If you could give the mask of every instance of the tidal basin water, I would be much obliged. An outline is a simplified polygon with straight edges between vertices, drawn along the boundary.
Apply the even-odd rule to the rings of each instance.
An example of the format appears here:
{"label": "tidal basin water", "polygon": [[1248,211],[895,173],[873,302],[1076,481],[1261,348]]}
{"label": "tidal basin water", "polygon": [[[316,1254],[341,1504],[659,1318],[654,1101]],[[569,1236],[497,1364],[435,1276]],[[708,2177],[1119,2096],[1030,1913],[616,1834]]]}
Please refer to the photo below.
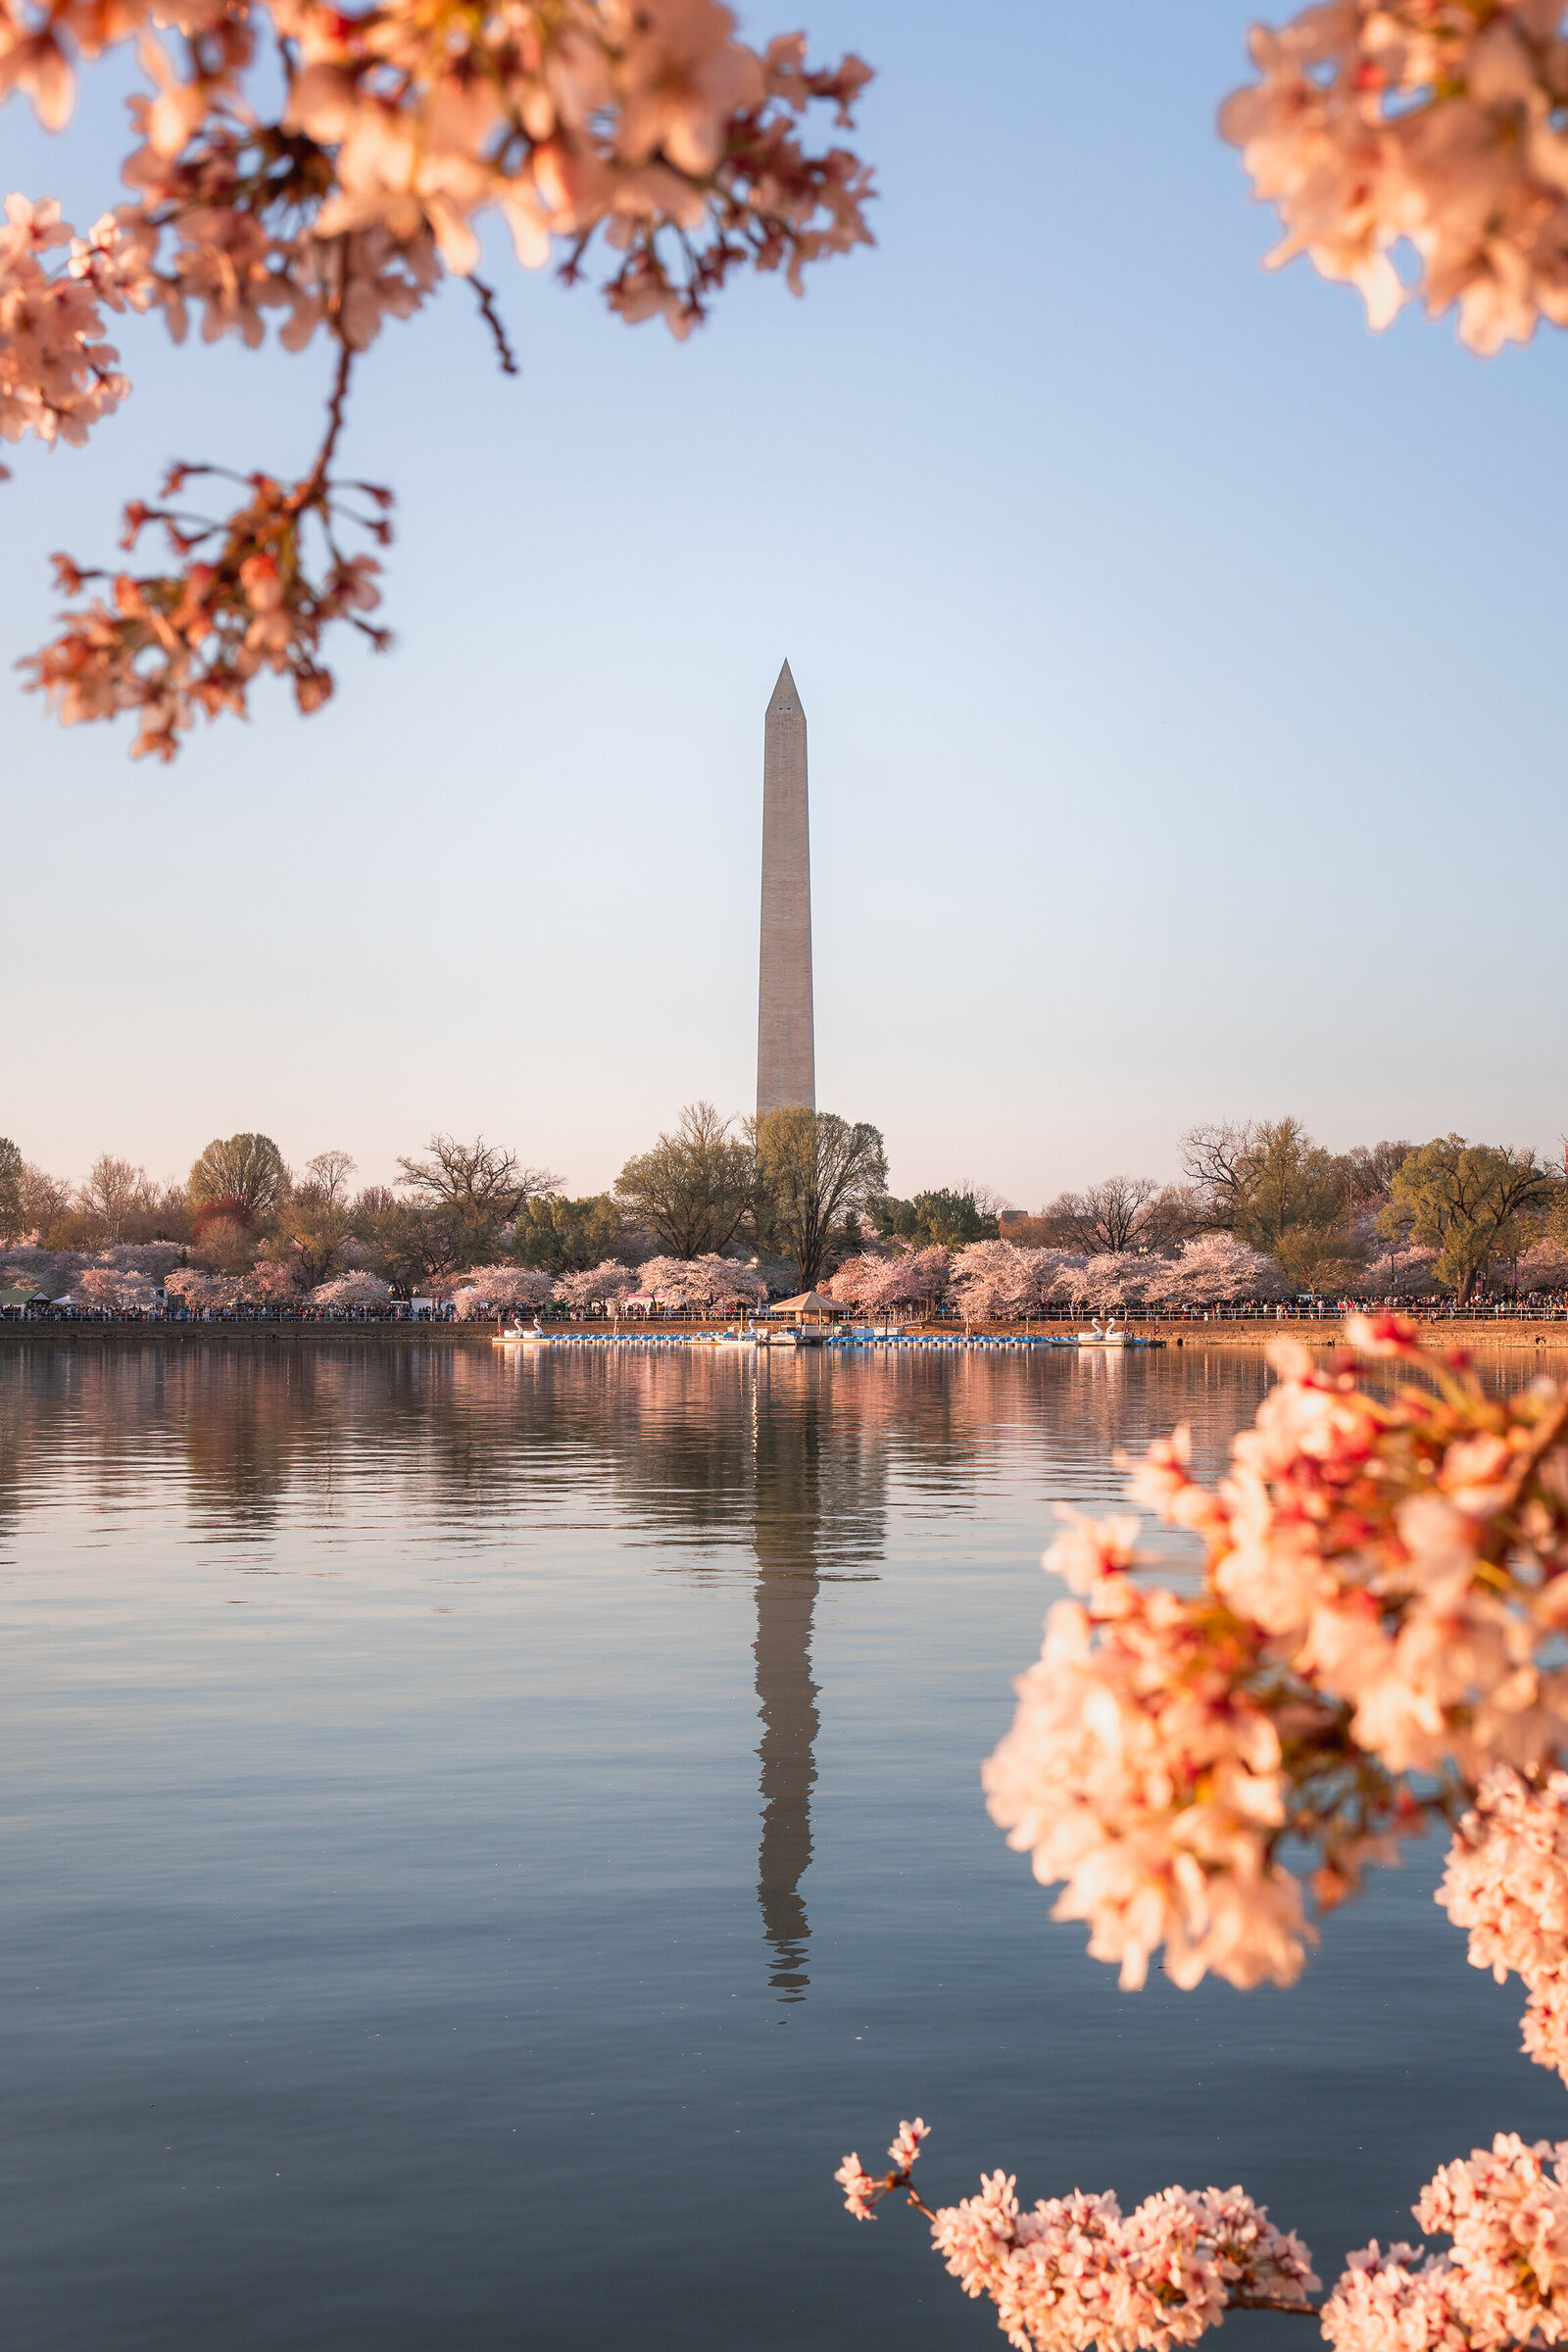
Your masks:
{"label": "tidal basin water", "polygon": [[[1054,1591],[1037,1564],[1056,1497],[1102,1508],[1120,1492],[1110,1454],[1187,1418],[1210,1471],[1267,1377],[1249,1355],[846,1357],[352,1345],[298,1352],[146,1344],[0,1353],[0,1597],[3,1601],[3,2335],[10,2352],[828,2352],[1001,2344],[990,2307],[965,2302],[905,2209],[851,2223],[830,2175],[846,2148],[876,2161],[902,2116],[926,2117],[925,2195],[946,2201],[1000,2164],[1029,2196],[1113,2185],[1126,2204],[1166,2183],[1245,2182],[1334,2270],[1346,2245],[1416,2233],[1407,2207],[1433,2167],[1502,2129],[1568,2137],[1568,2094],[1517,2053],[1519,1995],[1476,1972],[1434,1902],[1431,1851],[1337,1918],[1296,1991],[1122,1994],[986,1819],[977,1781]],[[1225,2341],[1305,2352],[1311,2322],[1238,2318]]]}

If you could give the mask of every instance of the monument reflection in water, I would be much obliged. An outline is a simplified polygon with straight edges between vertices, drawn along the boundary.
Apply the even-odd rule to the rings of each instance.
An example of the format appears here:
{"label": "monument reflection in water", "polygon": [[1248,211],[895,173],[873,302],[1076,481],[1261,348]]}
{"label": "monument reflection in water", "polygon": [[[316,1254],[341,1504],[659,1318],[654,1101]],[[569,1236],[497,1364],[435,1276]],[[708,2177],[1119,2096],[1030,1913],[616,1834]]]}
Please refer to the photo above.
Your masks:
{"label": "monument reflection in water", "polygon": [[[821,1718],[811,1653],[817,1602],[824,1584],[873,1580],[886,1545],[889,1424],[900,1412],[896,1398],[853,1377],[855,1367],[789,1351],[693,1350],[688,1355],[612,1355],[604,1368],[624,1451],[621,1470],[663,1538],[681,1534],[720,1560],[734,1544],[748,1542],[756,1559],[754,1667],[760,1735],[758,1750],[761,1813],[757,1890],[772,1986],[784,2003],[806,1998],[809,1922],[803,1881],[813,1855],[811,1805]],[[517,1364],[518,1380],[546,1385],[566,1375],[564,1364],[534,1355]],[[593,1350],[588,1367],[605,1363]]]}
{"label": "monument reflection in water", "polygon": [[815,1743],[820,1724],[811,1661],[813,1615],[822,1576],[843,1577],[855,1562],[879,1559],[885,1540],[885,1458],[882,1448],[845,1447],[830,1427],[832,1392],[800,1363],[774,1368],[770,1351],[760,1354],[753,1395],[754,1544],[757,1555],[756,1688],[762,1727],[760,1753],[762,1813],[758,1888],[763,1935],[774,1958],[770,1981],[783,2000],[802,2000],[808,1981],[805,1962],[809,1930],[801,1882],[812,1855],[810,1796],[816,1780]]}

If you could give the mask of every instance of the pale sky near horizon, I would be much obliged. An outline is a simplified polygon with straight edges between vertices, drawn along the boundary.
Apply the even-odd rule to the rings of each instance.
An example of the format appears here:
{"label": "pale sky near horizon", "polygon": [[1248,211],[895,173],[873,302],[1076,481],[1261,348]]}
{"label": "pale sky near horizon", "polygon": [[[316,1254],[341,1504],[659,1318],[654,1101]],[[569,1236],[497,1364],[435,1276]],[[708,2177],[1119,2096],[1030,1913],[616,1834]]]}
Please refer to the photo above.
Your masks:
{"label": "pale sky near horizon", "polygon": [[[810,272],[804,303],[773,279],[736,286],[686,347],[492,257],[522,376],[500,377],[462,288],[381,338],[354,411],[347,466],[399,492],[385,611],[399,646],[385,661],[345,653],[334,705],[305,722],[274,684],[251,723],[203,729],[172,770],[128,762],[123,728],[57,729],[9,666],[48,633],[48,551],[104,561],[119,509],[175,455],[286,469],[315,443],[326,356],[169,345],[153,321],[115,321],[137,394],[83,452],[22,446],[0,494],[7,979],[0,1130],[54,1171],[79,1177],[101,1149],[178,1174],[212,1136],[259,1127],[294,1161],[341,1145],[378,1181],[434,1127],[492,1136],[594,1191],[696,1096],[743,1111],[754,1087],[762,709],[786,654],[809,720],[819,1102],[883,1127],[899,1192],[973,1177],[1026,1205],[1115,1169],[1174,1176],[1180,1132],[1197,1119],[1296,1112],[1330,1146],[1454,1130],[1552,1150],[1567,1122],[1555,1027],[1560,1003],[1562,488],[1552,488],[1567,356],[1556,336],[1484,364],[1415,314],[1374,338],[1349,291],[1258,265],[1275,229],[1212,128],[1216,103],[1243,75],[1246,6],[1143,0],[1097,11],[1020,0],[961,10],[911,0],[820,0],[806,14],[743,11],[754,36],[807,24],[819,57],[853,46],[879,68],[856,143],[878,167],[877,248]],[[83,221],[114,199],[122,122],[106,84],[60,142],[4,111],[5,185],[61,195]]]}

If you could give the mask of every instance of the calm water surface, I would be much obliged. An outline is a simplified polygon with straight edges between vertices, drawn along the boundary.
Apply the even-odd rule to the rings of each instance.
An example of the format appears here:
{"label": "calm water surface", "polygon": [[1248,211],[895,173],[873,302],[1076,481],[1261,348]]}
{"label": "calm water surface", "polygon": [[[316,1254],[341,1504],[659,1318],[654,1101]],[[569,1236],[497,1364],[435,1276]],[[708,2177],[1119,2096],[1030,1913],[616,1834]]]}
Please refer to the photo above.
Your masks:
{"label": "calm water surface", "polygon": [[[0,1355],[0,1593],[4,1606],[4,2300],[9,2352],[421,2352],[580,2347],[586,2352],[825,2352],[1000,2343],[989,2309],[964,2302],[900,2209],[864,2229],[844,2217],[830,2174],[846,2147],[877,2159],[901,2115],[932,2122],[925,2193],[954,2197],[1001,2163],[1028,2194],[1243,2180],[1331,2264],[1348,2243],[1413,2232],[1408,2203],[1434,2165],[1501,2128],[1568,2134],[1562,2088],[1517,2054],[1519,1997],[1478,1974],[1432,1901],[1433,1854],[1338,1918],[1297,1991],[1121,1994],[985,1819],[977,1779],[1053,1592],[1037,1566],[1055,1497],[1099,1508],[1118,1494],[1110,1452],[1189,1418],[1211,1470],[1266,1377],[1249,1358],[1191,1349],[1130,1358],[768,1359],[555,1349],[538,1355],[348,1344],[319,1350],[17,1348]],[[1239,2319],[1226,2341],[1307,2352],[1310,2323]]]}

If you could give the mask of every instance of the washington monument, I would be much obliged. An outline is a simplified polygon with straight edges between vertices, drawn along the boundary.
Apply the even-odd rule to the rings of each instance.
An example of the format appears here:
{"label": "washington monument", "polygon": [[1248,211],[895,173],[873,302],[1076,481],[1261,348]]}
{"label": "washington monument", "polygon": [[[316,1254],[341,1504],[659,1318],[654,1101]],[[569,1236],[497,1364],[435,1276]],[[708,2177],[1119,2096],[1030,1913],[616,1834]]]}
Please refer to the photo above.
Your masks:
{"label": "washington monument", "polygon": [[806,719],[786,660],[770,698],[764,723],[764,755],[757,1112],[790,1105],[815,1106],[814,1049]]}

